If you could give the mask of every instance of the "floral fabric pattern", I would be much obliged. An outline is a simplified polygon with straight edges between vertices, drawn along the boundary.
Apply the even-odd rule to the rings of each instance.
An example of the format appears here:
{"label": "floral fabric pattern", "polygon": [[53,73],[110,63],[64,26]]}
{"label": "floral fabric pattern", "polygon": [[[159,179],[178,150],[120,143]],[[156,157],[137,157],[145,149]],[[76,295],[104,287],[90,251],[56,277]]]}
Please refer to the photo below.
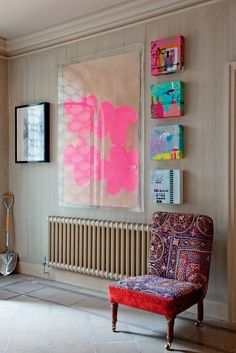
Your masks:
{"label": "floral fabric pattern", "polygon": [[195,283],[198,286],[203,288],[203,293],[207,292],[206,291],[208,280],[212,246],[213,228],[213,222],[210,217],[201,215],[158,212],[153,215],[153,223],[151,227],[150,252],[149,256],[148,273],[152,275],[157,275],[168,278]]}

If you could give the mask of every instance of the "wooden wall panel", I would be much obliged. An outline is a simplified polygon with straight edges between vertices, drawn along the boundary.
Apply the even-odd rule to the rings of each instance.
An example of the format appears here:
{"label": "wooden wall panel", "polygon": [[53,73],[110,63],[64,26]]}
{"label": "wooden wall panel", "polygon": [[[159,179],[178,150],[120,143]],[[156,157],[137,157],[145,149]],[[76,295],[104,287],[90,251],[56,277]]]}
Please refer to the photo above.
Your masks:
{"label": "wooden wall panel", "polygon": [[[152,214],[155,210],[196,212],[210,215],[215,221],[215,234],[211,278],[208,299],[226,302],[226,254],[228,198],[227,193],[228,181],[227,160],[228,156],[227,113],[225,88],[227,84],[227,63],[229,59],[229,1],[222,2],[176,13],[127,28],[121,29],[66,45],[12,59],[9,64],[10,104],[10,188],[15,194],[16,248],[23,261],[38,264],[42,262],[43,256],[47,254],[47,232],[46,217],[53,214],[66,216],[150,222]],[[145,61],[144,98],[145,114],[144,118],[145,134],[144,196],[145,212],[139,213],[109,209],[64,209],[58,207],[57,192],[57,128],[58,124],[57,107],[57,66],[66,61],[112,49],[142,42],[145,50]],[[44,101],[51,102],[51,163],[35,165],[14,165],[14,109],[15,105]],[[154,39],[170,36],[181,33],[186,39],[186,68],[184,72],[158,78],[150,76],[149,42]],[[173,79],[180,79],[185,82],[186,113],[184,117],[167,119],[159,122],[150,119],[150,102],[149,85],[153,82],[161,82]],[[185,126],[185,144],[186,156],[185,160],[155,162],[149,160],[149,128],[158,124],[173,124],[179,122]],[[185,170],[184,183],[184,204],[180,206],[156,205],[151,203],[149,195],[149,171],[156,168],[179,168]],[[231,38],[235,37],[236,31],[232,25],[234,32]]]}

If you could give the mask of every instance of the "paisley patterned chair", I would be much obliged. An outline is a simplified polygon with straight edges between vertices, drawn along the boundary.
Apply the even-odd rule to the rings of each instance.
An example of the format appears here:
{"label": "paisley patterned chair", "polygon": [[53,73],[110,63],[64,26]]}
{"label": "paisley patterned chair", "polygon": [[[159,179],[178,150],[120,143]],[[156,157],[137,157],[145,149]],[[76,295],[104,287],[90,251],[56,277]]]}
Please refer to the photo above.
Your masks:
{"label": "paisley patterned chair", "polygon": [[166,349],[169,350],[173,339],[174,322],[177,315],[195,304],[198,306],[198,316],[196,324],[198,327],[203,319],[203,300],[206,294],[208,282],[211,255],[213,234],[213,222],[210,217],[202,215],[185,214],[177,213],[158,212],[153,215],[153,223],[151,227],[148,267],[148,274],[143,276],[132,277],[112,283],[109,287],[109,297],[112,308],[112,330],[116,331],[118,303],[166,316],[167,324],[167,340]]}

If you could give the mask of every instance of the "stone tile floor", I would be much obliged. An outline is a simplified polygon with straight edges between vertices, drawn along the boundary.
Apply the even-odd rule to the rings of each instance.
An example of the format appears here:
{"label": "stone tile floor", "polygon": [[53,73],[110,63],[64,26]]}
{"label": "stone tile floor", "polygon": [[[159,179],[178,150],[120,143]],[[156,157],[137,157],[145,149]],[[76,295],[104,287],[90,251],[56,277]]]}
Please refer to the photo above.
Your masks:
{"label": "stone tile floor", "polygon": [[[6,277],[0,277],[0,353],[158,353],[164,352],[166,329],[165,318],[154,314],[120,306],[118,318],[117,333],[111,332],[110,305],[105,294],[81,288],[25,275],[16,274]],[[236,353],[236,326],[215,322],[206,319],[199,328],[195,327],[191,314],[186,314],[176,319],[175,330],[175,338],[172,348],[172,352],[187,353],[220,353],[224,352],[231,353]]]}

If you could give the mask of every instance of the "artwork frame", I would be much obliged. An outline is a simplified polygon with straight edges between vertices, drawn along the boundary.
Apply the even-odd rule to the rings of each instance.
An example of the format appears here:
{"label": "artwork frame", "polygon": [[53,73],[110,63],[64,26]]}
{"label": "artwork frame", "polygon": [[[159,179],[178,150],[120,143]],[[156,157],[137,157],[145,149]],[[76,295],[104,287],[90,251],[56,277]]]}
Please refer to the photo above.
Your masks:
{"label": "artwork frame", "polygon": [[44,163],[50,162],[50,104],[47,102],[42,102],[38,103],[34,103],[15,107],[15,163]]}
{"label": "artwork frame", "polygon": [[[83,208],[91,208],[95,207],[123,209],[139,212],[143,212],[143,191],[144,129],[144,93],[142,84],[143,80],[144,52],[143,45],[136,45],[115,49],[79,58],[58,65],[58,109],[59,115],[58,138],[58,205],[62,207]],[[127,160],[130,177],[134,181],[129,184],[129,178],[121,178],[122,170],[119,166],[118,158],[121,161]],[[108,115],[120,122],[112,130],[107,119]],[[88,167],[92,161],[93,167],[85,174],[82,165]],[[86,122],[82,122],[82,111],[87,115]],[[99,124],[103,121],[105,123],[104,128]],[[127,122],[124,121],[124,111],[127,118]],[[132,84],[126,84],[127,80]],[[108,170],[114,170],[111,174]],[[116,180],[112,179],[116,176]]]}

